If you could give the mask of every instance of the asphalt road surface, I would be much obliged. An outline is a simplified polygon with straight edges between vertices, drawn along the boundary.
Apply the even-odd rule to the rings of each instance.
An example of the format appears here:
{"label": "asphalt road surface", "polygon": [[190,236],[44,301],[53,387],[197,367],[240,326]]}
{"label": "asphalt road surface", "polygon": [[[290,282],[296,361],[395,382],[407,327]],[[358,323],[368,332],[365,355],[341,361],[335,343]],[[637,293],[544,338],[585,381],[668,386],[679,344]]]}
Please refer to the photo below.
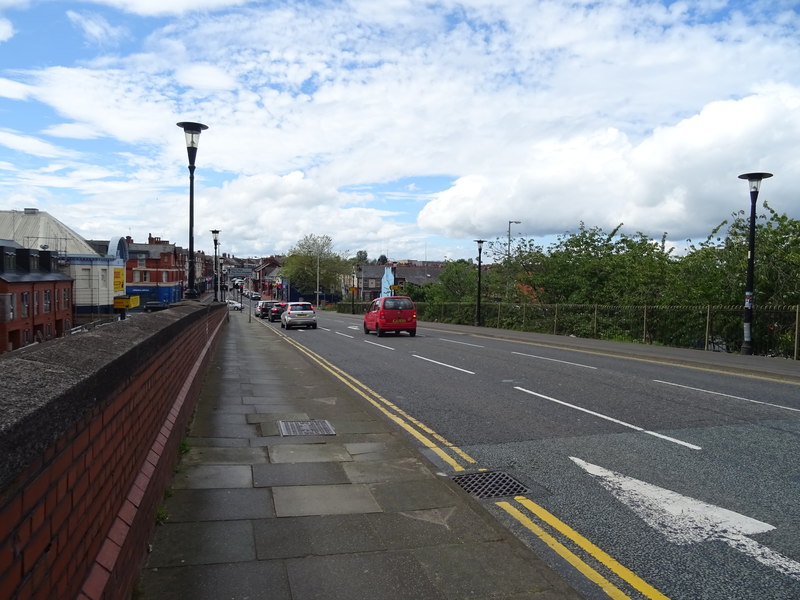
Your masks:
{"label": "asphalt road surface", "polygon": [[[695,351],[664,350],[664,357],[644,346],[625,357],[593,341],[545,336],[506,335],[502,331],[420,323],[417,336],[363,334],[360,316],[319,312],[319,329],[282,331],[277,324],[253,318],[253,326],[269,326],[363,394],[419,440],[424,452],[449,476],[496,471],[525,487],[511,495],[480,500],[486,508],[566,577],[587,598],[662,598],[701,600],[800,599],[800,363],[776,359],[788,377],[736,369],[741,360],[761,357],[731,357]],[[720,364],[689,363],[704,355]],[[560,341],[569,341],[571,348],[558,347]]]}

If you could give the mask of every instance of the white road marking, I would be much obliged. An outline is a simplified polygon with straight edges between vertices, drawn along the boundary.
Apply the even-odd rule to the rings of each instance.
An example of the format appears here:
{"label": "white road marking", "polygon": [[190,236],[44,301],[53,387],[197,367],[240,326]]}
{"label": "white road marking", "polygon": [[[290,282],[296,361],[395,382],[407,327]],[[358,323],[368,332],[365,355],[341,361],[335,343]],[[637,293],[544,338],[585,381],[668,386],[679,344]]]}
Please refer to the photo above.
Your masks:
{"label": "white road marking", "polygon": [[540,356],[534,355],[518,352],[512,352],[512,354],[544,360],[566,364],[590,369],[597,369],[597,367],[593,366],[561,360]]}
{"label": "white road marking", "polygon": [[415,354],[412,354],[413,357],[417,358],[436,364],[459,371],[470,374],[475,374],[475,372],[464,369],[451,365],[420,356]]}
{"label": "white road marking", "polygon": [[615,423],[652,436],[696,450],[700,450],[703,448],[690,443],[645,429],[609,416],[547,396],[532,391],[515,385],[515,389],[555,403],[587,413],[592,415]]}
{"label": "white road marking", "polygon": [[349,328],[347,329],[359,330],[360,328],[359,326],[351,325],[347,327]]}
{"label": "white road marking", "polygon": [[391,350],[395,350],[395,348],[391,347],[381,344],[367,340],[364,340],[365,343],[381,347],[387,349]]}
{"label": "white road marking", "polygon": [[711,541],[722,541],[734,549],[777,571],[794,579],[800,580],[800,563],[793,560],[747,537],[776,529],[772,525],[720,507],[606,469],[571,456],[572,461],[598,480],[603,487],[640,517],[651,527],[663,534],[670,542],[680,545],[686,545]]}
{"label": "white road marking", "polygon": [[354,338],[354,336],[339,332],[334,332],[338,335],[352,339]]}
{"label": "white road marking", "polygon": [[751,399],[705,389],[688,386],[676,383],[659,380],[654,380],[654,382],[681,388],[729,398],[757,404],[769,406],[789,411],[800,412],[800,409],[785,406],[767,402],[759,401]]}
{"label": "white road marking", "polygon": [[463,345],[479,348],[483,348],[486,346],[464,342],[442,338],[438,338],[442,341]]}

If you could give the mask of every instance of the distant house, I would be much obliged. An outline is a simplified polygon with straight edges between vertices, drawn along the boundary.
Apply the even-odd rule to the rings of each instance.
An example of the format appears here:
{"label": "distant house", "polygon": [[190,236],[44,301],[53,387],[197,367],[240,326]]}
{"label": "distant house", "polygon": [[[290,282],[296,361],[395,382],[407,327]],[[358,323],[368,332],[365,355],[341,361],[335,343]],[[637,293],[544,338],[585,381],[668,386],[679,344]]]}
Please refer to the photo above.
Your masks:
{"label": "distant house", "polygon": [[401,295],[403,284],[408,283],[422,286],[428,283],[436,282],[443,266],[442,262],[402,260],[381,265],[377,264],[357,265],[355,275],[357,291],[356,297],[362,301],[370,301],[383,295],[389,295],[386,289],[387,285],[399,286],[397,290],[388,290],[395,295]]}
{"label": "distant house", "polygon": [[56,254],[48,250],[27,249],[12,241],[0,239],[0,254],[2,258],[0,265],[0,353],[17,349],[33,343],[64,336],[72,327],[73,304],[73,279],[59,271]]}
{"label": "distant house", "polygon": [[126,241],[129,249],[129,257],[126,267],[126,293],[130,296],[139,296],[141,305],[148,301],[157,301],[171,303],[180,301],[183,296],[185,255],[180,254],[175,245],[166,240],[149,235],[147,243],[135,243],[129,236]]}
{"label": "distant house", "polygon": [[26,208],[22,211],[0,211],[0,238],[12,240],[24,248],[33,248],[57,254],[60,269],[73,279],[72,300],[75,324],[114,315],[114,297],[124,295],[125,263],[128,257],[126,240],[117,238],[106,245],[104,254],[99,253],[82,237],[46,212],[33,208]]}

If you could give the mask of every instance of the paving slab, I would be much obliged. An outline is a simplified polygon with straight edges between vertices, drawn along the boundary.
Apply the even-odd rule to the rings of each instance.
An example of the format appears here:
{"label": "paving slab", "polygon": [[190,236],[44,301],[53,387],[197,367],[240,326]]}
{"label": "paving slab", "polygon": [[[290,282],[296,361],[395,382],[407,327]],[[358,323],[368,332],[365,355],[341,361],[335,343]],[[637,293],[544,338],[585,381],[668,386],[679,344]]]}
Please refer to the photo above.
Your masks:
{"label": "paving slab", "polygon": [[339,462],[352,461],[352,457],[342,444],[334,443],[306,444],[295,444],[288,444],[268,446],[270,462],[275,463],[329,462]]}
{"label": "paving slab", "polygon": [[380,512],[381,508],[370,492],[368,486],[356,484],[347,484],[343,485],[325,485],[303,486],[272,487],[276,516],[281,517],[340,514],[350,514]]}

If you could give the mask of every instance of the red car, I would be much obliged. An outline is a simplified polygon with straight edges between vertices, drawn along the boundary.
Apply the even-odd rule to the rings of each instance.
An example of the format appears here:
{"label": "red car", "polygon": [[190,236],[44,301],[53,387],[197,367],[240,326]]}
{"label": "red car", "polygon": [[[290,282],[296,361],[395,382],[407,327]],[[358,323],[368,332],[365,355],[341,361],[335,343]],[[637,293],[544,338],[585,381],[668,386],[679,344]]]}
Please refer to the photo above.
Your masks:
{"label": "red car", "polygon": [[374,330],[379,337],[388,331],[394,331],[397,335],[401,331],[406,331],[412,336],[416,335],[417,318],[414,304],[410,297],[394,296],[388,296],[375,299],[364,316],[363,328],[365,335]]}

